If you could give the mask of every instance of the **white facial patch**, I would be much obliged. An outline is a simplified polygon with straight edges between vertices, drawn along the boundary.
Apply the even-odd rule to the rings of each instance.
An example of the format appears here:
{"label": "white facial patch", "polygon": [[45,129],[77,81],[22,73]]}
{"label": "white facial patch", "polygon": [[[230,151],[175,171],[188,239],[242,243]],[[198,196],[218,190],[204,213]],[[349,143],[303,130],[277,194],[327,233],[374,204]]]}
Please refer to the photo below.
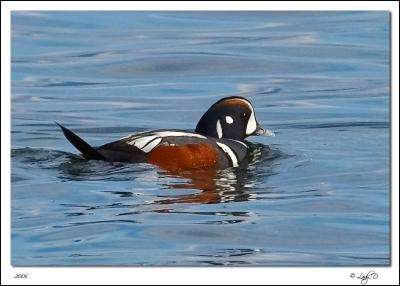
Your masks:
{"label": "white facial patch", "polygon": [[222,132],[222,128],[221,125],[220,120],[218,120],[216,125],[217,135],[218,133],[218,138],[222,138],[223,134]]}
{"label": "white facial patch", "polygon": [[251,105],[249,105],[251,110],[251,115],[247,124],[246,133],[246,135],[249,135],[253,133],[257,128],[257,123],[255,118],[254,111]]}
{"label": "white facial patch", "polygon": [[225,119],[226,123],[231,124],[233,123],[233,118],[229,116],[226,116]]}
{"label": "white facial patch", "polygon": [[233,167],[237,167],[239,164],[238,165],[238,160],[236,156],[232,150],[231,148],[224,144],[219,142],[216,142],[219,147],[227,154],[231,161]]}

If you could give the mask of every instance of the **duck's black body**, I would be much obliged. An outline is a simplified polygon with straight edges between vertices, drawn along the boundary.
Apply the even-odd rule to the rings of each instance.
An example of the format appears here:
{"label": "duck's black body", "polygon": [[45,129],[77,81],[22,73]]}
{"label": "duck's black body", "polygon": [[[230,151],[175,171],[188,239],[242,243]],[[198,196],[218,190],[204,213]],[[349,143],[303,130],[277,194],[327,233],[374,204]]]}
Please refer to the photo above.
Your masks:
{"label": "duck's black body", "polygon": [[256,121],[252,106],[246,99],[239,97],[232,97],[222,99],[213,105],[201,118],[194,133],[178,130],[158,130],[130,135],[113,142],[97,147],[93,147],[71,131],[57,123],[61,128],[66,137],[82,154],[86,160],[101,160],[115,162],[127,162],[138,163],[145,162],[157,165],[164,169],[174,171],[178,170],[201,169],[208,168],[221,169],[229,167],[237,167],[246,162],[251,154],[250,144],[244,141],[245,137],[253,134],[258,135],[263,131]]}

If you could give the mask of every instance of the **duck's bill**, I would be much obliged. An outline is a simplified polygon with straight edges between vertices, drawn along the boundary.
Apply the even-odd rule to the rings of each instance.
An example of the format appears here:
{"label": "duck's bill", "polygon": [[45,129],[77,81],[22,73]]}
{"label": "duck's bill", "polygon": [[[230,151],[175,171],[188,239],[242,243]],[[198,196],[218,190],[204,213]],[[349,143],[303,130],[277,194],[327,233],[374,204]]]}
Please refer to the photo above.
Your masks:
{"label": "duck's bill", "polygon": [[257,125],[257,129],[255,130],[254,135],[263,136],[270,136],[274,137],[275,135],[276,134],[272,131],[267,129],[262,128],[260,125]]}

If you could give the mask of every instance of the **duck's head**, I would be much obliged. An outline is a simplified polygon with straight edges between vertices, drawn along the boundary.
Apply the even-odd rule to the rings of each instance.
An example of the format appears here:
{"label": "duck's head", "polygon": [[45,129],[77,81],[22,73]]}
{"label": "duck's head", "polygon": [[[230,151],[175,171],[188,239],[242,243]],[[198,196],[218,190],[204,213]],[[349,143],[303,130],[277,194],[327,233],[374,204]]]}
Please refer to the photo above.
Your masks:
{"label": "duck's head", "polygon": [[247,137],[251,135],[260,135],[265,134],[266,131],[260,126],[256,119],[253,107],[249,101],[242,97],[235,96],[231,97],[227,97],[220,100],[213,104],[200,119],[196,127],[195,132],[205,136],[209,136],[211,137],[233,139],[242,141]]}

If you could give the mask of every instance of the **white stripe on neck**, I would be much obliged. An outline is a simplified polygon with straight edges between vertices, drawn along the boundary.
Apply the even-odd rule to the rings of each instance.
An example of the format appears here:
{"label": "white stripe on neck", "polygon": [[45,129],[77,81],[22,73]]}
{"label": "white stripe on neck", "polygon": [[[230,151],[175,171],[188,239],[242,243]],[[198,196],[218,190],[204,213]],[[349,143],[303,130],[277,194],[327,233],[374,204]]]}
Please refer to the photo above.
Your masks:
{"label": "white stripe on neck", "polygon": [[216,125],[217,135],[218,133],[218,138],[222,138],[223,134],[221,125],[220,120],[218,120]]}
{"label": "white stripe on neck", "polygon": [[231,148],[224,144],[219,142],[216,142],[219,147],[227,154],[231,161],[233,167],[237,167],[239,164],[238,165],[238,160],[236,156],[232,150]]}

